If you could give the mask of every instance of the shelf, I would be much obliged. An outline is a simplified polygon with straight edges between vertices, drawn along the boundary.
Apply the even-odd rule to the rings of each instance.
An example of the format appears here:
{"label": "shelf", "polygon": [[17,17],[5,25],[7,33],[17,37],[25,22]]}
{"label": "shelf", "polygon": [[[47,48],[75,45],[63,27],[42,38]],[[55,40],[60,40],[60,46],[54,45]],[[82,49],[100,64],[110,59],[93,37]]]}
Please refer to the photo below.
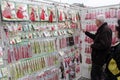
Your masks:
{"label": "shelf", "polygon": [[59,65],[53,65],[55,66],[47,67],[39,71],[35,72],[31,74],[29,74],[23,77],[18,79],[19,80],[23,80],[23,79],[28,77],[28,76],[32,75],[36,76],[40,74],[38,73],[43,73],[48,70],[52,70],[53,69],[58,68]]}

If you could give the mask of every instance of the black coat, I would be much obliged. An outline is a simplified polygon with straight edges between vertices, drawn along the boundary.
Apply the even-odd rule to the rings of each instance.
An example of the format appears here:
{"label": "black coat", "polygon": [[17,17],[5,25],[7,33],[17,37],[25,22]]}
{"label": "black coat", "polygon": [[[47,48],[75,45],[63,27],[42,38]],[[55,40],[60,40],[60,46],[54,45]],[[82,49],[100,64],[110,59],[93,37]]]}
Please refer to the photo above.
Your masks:
{"label": "black coat", "polygon": [[92,51],[92,64],[101,65],[102,66],[105,62],[107,56],[109,52],[112,40],[112,32],[110,28],[108,27],[107,23],[105,23],[100,26],[95,34],[90,33],[86,31],[85,33],[88,37],[92,38],[94,43],[91,45]]}
{"label": "black coat", "polygon": [[[118,68],[120,71],[120,43],[115,46],[111,47],[111,53],[108,59],[105,72],[106,72],[106,80],[117,80],[117,77],[120,76],[120,73],[119,73],[115,75],[113,75],[113,73],[108,69],[111,59],[114,59],[116,63],[117,67],[115,68]],[[111,64],[112,66],[113,64],[114,63]],[[116,64],[114,64],[114,65],[115,65]]]}

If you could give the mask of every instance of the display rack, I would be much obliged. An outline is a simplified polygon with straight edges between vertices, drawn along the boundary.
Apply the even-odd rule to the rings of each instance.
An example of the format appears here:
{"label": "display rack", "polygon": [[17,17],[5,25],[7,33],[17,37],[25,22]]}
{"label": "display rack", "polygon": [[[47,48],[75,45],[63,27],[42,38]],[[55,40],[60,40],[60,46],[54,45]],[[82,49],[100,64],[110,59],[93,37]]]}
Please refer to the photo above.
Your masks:
{"label": "display rack", "polygon": [[[1,8],[0,29],[0,79],[3,80],[27,80],[25,79],[34,80],[44,80],[42,79],[50,80],[48,79],[55,80],[61,80],[61,78],[65,80],[78,80],[78,78],[82,76],[88,78],[90,78],[91,65],[91,50],[90,46],[93,42],[90,38],[86,37],[81,31],[81,28],[91,32],[94,33],[97,31],[97,26],[96,28],[95,21],[96,15],[101,14],[105,14],[106,18],[106,21],[113,32],[113,38],[112,43],[114,44],[116,40],[115,36],[114,35],[115,27],[117,24],[117,19],[120,18],[120,6],[118,5],[114,5],[101,7],[89,8],[82,8],[62,3],[56,3],[49,1],[44,1],[42,2],[38,0],[1,0]],[[10,11],[11,13],[8,12]]]}
{"label": "display rack", "polygon": [[[25,1],[21,0],[2,0],[1,3],[1,25],[0,23],[1,29],[1,42],[3,53],[3,65],[0,70],[1,74],[0,79],[3,80],[33,80],[44,80],[42,79],[51,80],[60,80],[61,76],[60,67],[60,63],[63,63],[65,71],[64,72],[64,79],[68,80],[80,78],[80,55],[81,51],[80,34],[80,11],[79,13],[80,8],[78,6],[74,11],[74,7],[66,6],[65,5],[67,4],[61,4],[57,3],[36,1],[26,0]],[[65,54],[61,56],[61,52]]]}

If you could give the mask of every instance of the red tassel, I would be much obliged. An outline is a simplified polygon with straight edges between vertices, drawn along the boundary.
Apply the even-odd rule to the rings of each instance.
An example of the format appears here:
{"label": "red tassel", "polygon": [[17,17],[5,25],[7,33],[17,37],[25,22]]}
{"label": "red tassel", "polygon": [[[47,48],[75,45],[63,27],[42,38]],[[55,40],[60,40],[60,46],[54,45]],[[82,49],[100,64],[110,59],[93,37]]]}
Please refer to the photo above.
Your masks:
{"label": "red tassel", "polygon": [[35,17],[34,10],[33,8],[32,11],[30,15],[30,19],[31,21],[35,21]]}
{"label": "red tassel", "polygon": [[41,21],[42,20],[45,20],[45,12],[43,8],[40,16]]}
{"label": "red tassel", "polygon": [[50,11],[49,22],[53,22],[53,13],[54,12]]}
{"label": "red tassel", "polygon": [[62,21],[63,20],[62,16],[62,12],[60,10],[59,20]]}
{"label": "red tassel", "polygon": [[11,53],[9,49],[8,50],[8,63],[11,63]]}

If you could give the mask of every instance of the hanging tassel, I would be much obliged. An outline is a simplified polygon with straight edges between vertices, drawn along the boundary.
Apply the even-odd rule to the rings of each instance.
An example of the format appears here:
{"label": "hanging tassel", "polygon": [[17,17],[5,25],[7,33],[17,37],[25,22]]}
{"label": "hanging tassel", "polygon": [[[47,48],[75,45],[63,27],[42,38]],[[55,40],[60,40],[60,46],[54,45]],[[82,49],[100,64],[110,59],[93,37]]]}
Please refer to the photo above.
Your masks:
{"label": "hanging tassel", "polygon": [[33,7],[30,15],[30,19],[31,21],[35,21],[35,12],[34,14],[35,9],[34,11]]}
{"label": "hanging tassel", "polygon": [[76,19],[78,22],[79,18],[79,14],[76,14]]}
{"label": "hanging tassel", "polygon": [[17,55],[17,50],[15,46],[14,49],[14,53],[16,61],[18,60]]}
{"label": "hanging tassel", "polygon": [[64,12],[63,12],[65,17],[64,17],[67,21],[67,14]]}
{"label": "hanging tassel", "polygon": [[6,28],[4,28],[5,33],[7,38],[8,38],[9,34],[8,29]]}
{"label": "hanging tassel", "polygon": [[62,12],[60,10],[59,21],[62,21],[63,20],[62,16]]}
{"label": "hanging tassel", "polygon": [[11,53],[9,48],[8,51],[8,63],[11,63]]}
{"label": "hanging tassel", "polygon": [[40,16],[41,21],[42,20],[45,20],[45,12],[43,8]]}
{"label": "hanging tassel", "polygon": [[51,22],[52,24],[53,20],[53,13],[54,12],[50,11],[49,22]]}

